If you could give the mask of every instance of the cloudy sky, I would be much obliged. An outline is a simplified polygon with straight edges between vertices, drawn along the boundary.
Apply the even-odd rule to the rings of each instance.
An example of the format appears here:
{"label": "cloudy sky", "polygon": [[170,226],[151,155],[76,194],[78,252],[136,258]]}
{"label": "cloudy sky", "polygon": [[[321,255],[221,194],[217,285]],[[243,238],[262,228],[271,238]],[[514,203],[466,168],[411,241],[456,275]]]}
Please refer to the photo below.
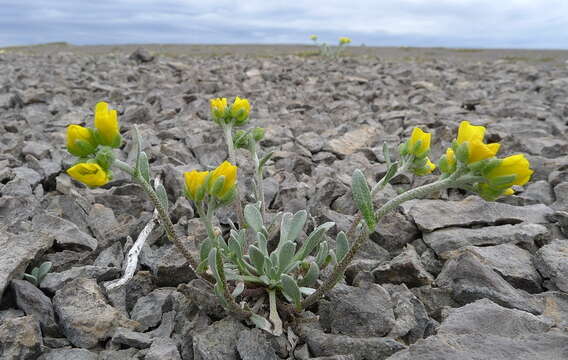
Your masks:
{"label": "cloudy sky", "polygon": [[568,49],[568,0],[360,0],[338,1],[334,0],[300,1],[252,0],[230,1],[164,0],[160,1],[140,0],[0,0],[0,46],[32,44],[59,41],[65,41],[75,44],[173,43],[309,43],[308,36],[316,33],[322,41],[333,42],[340,36],[351,36],[355,45],[400,46]]}

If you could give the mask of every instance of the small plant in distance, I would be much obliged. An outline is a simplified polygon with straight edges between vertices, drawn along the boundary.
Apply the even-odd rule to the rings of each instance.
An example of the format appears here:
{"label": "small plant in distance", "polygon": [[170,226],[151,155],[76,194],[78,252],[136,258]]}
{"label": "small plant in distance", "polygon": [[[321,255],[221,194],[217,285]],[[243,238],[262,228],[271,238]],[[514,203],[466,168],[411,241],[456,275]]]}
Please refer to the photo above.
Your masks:
{"label": "small plant in distance", "polygon": [[[485,128],[465,121],[460,124],[456,138],[436,165],[430,157],[431,134],[415,127],[408,140],[399,146],[399,161],[393,161],[386,143],[382,148],[388,169],[382,179],[370,186],[361,170],[353,171],[351,187],[354,201],[359,211],[347,233],[338,232],[333,250],[327,240],[327,231],[336,225],[332,222],[316,225],[306,237],[302,236],[308,216],[307,211],[273,214],[268,212],[262,188],[264,169],[272,154],[263,152],[260,145],[265,133],[263,128],[246,128],[252,108],[248,100],[236,97],[231,104],[225,97],[210,100],[211,119],[222,128],[229,158],[214,169],[195,169],[184,174],[185,195],[193,204],[207,231],[207,236],[199,245],[199,254],[193,254],[185,247],[184,242],[174,231],[174,226],[168,214],[168,196],[160,182],[152,184],[148,158],[143,149],[142,140],[135,127],[133,164],[117,160],[113,152],[121,143],[117,114],[105,102],[96,105],[94,128],[86,128],[70,125],[67,132],[68,151],[79,159],[67,172],[71,177],[91,187],[104,185],[112,178],[112,168],[124,171],[143,189],[155,206],[157,216],[169,239],[187,260],[195,274],[210,285],[211,291],[231,314],[275,335],[280,335],[284,329],[282,316],[291,321],[302,316],[302,312],[322,298],[343,276],[346,269],[384,215],[406,201],[448,188],[459,188],[474,192],[489,201],[514,193],[513,187],[527,184],[533,172],[523,154],[518,154],[501,159],[496,157],[501,145],[484,143]],[[420,176],[433,173],[438,168],[441,173],[435,181],[403,192],[376,209],[373,199],[397,174],[410,173]],[[236,148],[245,149],[252,159],[254,203],[245,203],[238,189],[238,169],[235,156]],[[214,225],[218,209],[233,206],[237,220],[226,235]],[[327,267],[328,276],[321,280],[322,270]],[[276,243],[270,248],[273,238]]]}
{"label": "small plant in distance", "polygon": [[37,287],[39,287],[39,286],[46,275],[48,274],[52,267],[52,263],[50,262],[44,262],[38,267],[34,267],[31,272],[32,273],[25,273],[23,277]]}
{"label": "small plant in distance", "polygon": [[340,37],[338,41],[338,45],[334,47],[329,45],[326,43],[318,43],[318,35],[312,35],[309,37],[319,49],[319,55],[329,58],[337,58],[344,51],[346,46],[352,42],[351,38],[345,37]]}

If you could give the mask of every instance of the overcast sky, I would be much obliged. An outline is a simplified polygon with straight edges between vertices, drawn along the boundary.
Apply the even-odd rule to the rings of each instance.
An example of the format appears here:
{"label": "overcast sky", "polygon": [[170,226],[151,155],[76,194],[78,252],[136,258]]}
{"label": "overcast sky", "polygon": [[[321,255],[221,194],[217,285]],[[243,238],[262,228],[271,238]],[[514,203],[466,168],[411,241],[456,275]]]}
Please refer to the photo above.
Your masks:
{"label": "overcast sky", "polygon": [[239,1],[175,0],[152,1],[148,0],[0,0],[0,46],[29,44],[62,41],[78,44],[171,43],[309,43],[308,36],[315,33],[324,41],[335,43],[340,35],[351,37],[354,45],[364,44],[378,46],[434,46],[455,47],[568,49],[568,0],[359,0],[339,1],[333,0],[301,1],[243,0]]}

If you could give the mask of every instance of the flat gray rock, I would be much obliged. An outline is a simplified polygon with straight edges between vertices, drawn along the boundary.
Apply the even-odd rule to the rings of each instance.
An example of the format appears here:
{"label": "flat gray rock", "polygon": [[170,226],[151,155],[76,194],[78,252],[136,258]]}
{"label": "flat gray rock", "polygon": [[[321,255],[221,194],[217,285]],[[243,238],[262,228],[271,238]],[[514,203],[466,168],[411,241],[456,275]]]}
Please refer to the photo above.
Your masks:
{"label": "flat gray rock", "polygon": [[555,322],[543,316],[538,316],[519,310],[506,308],[499,305],[488,299],[482,299],[453,310],[452,310],[447,318],[443,321],[438,330],[438,334],[452,334],[456,335],[475,334],[491,335],[503,337],[508,337],[512,339],[528,335],[545,333],[551,329]]}
{"label": "flat gray rock", "polygon": [[506,281],[488,265],[484,263],[478,256],[468,251],[464,251],[455,257],[447,261],[435,282],[437,286],[451,289],[452,298],[459,303],[463,305],[473,302],[480,299],[487,298],[503,306],[510,308],[514,308],[536,314],[541,312],[540,308],[535,301],[531,298],[529,294],[521,290],[516,289]]}
{"label": "flat gray rock", "polygon": [[79,278],[69,282],[61,289],[57,291],[53,299],[54,308],[57,315],[63,332],[72,344],[78,347],[85,348],[94,348],[99,342],[110,338],[115,329],[119,327],[124,327],[131,328],[135,327],[136,323],[127,319],[115,309],[106,303],[104,295],[95,280]]}
{"label": "flat gray rock", "polygon": [[550,244],[544,246],[536,253],[535,260],[535,265],[542,275],[545,278],[549,279],[556,288],[565,292],[568,292],[568,240],[557,240],[552,241]]}
{"label": "flat gray rock", "polygon": [[527,251],[511,244],[501,244],[501,245],[482,247],[468,247],[469,250],[478,255],[495,271],[499,274],[512,285],[517,288],[522,289],[530,293],[537,293],[542,292],[542,278],[533,263],[533,256]]}
{"label": "flat gray rock", "polygon": [[398,256],[387,262],[382,263],[372,271],[375,281],[380,284],[385,283],[401,284],[403,283],[410,287],[422,286],[431,284],[434,280],[434,277],[426,271],[413,245],[408,244]]}
{"label": "flat gray rock", "polygon": [[0,249],[11,249],[8,251],[0,251],[0,298],[2,298],[4,291],[12,279],[17,279],[22,277],[29,263],[41,253],[51,248],[54,238],[40,233],[25,233],[17,235],[2,231],[0,231]]}
{"label": "flat gray rock", "polygon": [[61,246],[66,247],[83,249],[94,250],[97,248],[98,244],[97,240],[90,235],[82,231],[73,223],[65,219],[45,213],[42,213],[35,216],[32,221],[35,231],[42,231],[54,237],[56,242]]}
{"label": "flat gray rock", "polygon": [[518,244],[525,248],[537,249],[533,241],[540,241],[548,237],[549,231],[544,225],[529,223],[519,223],[521,224],[509,225],[489,226],[477,228],[465,228],[453,227],[441,229],[428,233],[423,233],[423,239],[426,244],[434,250],[437,255],[445,259],[448,258],[448,252],[468,246],[480,246],[506,244]]}
{"label": "flat gray rock", "polygon": [[323,327],[332,333],[359,336],[384,336],[390,332],[395,322],[392,303],[389,294],[384,288],[379,285],[370,283],[364,283],[359,287],[355,287],[339,284],[327,293],[328,300],[321,300],[319,304],[319,309],[320,321]]}
{"label": "flat gray rock", "polygon": [[153,341],[152,345],[146,353],[145,360],[162,360],[166,359],[171,360],[182,360],[181,356],[174,341],[168,338],[158,338]]}
{"label": "flat gray rock", "polygon": [[98,356],[97,353],[89,351],[85,349],[51,349],[42,355],[38,360],[98,360]]}
{"label": "flat gray rock", "polygon": [[58,335],[58,326],[55,320],[52,302],[42,291],[28,281],[20,280],[12,280],[11,285],[14,292],[16,303],[20,309],[24,310],[27,315],[31,315],[39,321],[44,335]]}
{"label": "flat gray rock", "polygon": [[73,267],[66,271],[55,273],[48,273],[41,282],[40,287],[51,293],[54,293],[62,288],[69,282],[78,278],[84,278],[95,279],[99,281],[105,281],[114,279],[120,277],[122,269],[113,267],[86,265],[87,266]]}
{"label": "flat gray rock", "polygon": [[139,298],[134,307],[130,313],[132,319],[140,323],[142,330],[155,327],[160,323],[163,313],[168,312],[172,310],[173,302],[172,292],[176,290],[170,288],[159,288],[147,295]]}
{"label": "flat gray rock", "polygon": [[241,333],[246,330],[246,327],[236,320],[230,317],[228,317],[212,324],[203,331],[196,333],[193,337],[194,360],[207,360],[211,359],[220,360],[238,360],[237,343]]}
{"label": "flat gray rock", "polygon": [[549,332],[515,339],[504,337],[479,334],[455,335],[441,334],[427,338],[392,356],[387,360],[505,360],[520,359],[525,360],[564,359],[568,351],[568,336],[559,332]]}
{"label": "flat gray rock", "polygon": [[423,200],[411,200],[401,205],[405,213],[412,217],[420,229],[427,232],[431,232],[438,229],[454,226],[460,226],[465,227],[477,225],[494,225],[506,223],[518,223],[522,222],[542,224],[548,223],[546,216],[552,214],[554,211],[546,205],[540,204],[525,206],[514,206],[502,203],[492,202],[487,202],[476,196],[471,196],[461,201]]}
{"label": "flat gray rock", "polygon": [[4,321],[0,325],[0,359],[5,360],[35,360],[41,352],[42,339],[39,321],[32,316],[25,316]]}
{"label": "flat gray rock", "polygon": [[237,342],[237,349],[241,359],[244,360],[280,360],[269,340],[266,332],[256,328],[254,329],[242,331]]}

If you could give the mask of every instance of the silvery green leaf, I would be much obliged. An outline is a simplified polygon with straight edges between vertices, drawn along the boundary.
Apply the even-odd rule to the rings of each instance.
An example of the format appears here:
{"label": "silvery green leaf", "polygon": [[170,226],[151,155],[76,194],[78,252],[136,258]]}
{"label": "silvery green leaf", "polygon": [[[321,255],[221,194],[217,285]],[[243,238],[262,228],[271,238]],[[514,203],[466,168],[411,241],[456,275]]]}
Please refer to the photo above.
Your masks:
{"label": "silvery green leaf", "polygon": [[263,230],[263,223],[262,216],[257,206],[252,204],[248,204],[245,206],[244,213],[245,219],[248,225],[256,232],[260,234]]}
{"label": "silvery green leaf", "polygon": [[[135,124],[134,129],[134,145],[132,149],[132,151],[136,153],[136,165],[138,168],[140,154],[142,151],[144,144],[143,146],[143,141],[138,129],[138,128]],[[98,131],[95,131],[96,134],[98,134]]]}
{"label": "silvery green leaf", "polygon": [[200,259],[203,260],[207,260],[209,254],[212,246],[211,241],[211,240],[207,238],[201,243],[200,250]]}
{"label": "silvery green leaf", "polygon": [[374,230],[376,225],[376,220],[374,212],[374,208],[371,196],[371,192],[368,185],[364,175],[362,171],[358,169],[353,172],[352,179],[352,194],[355,202],[370,230]]}
{"label": "silvery green leaf", "polygon": [[316,290],[312,288],[308,287],[300,287],[300,292],[305,295],[312,295]]}
{"label": "silvery green leaf", "polygon": [[150,170],[148,158],[145,152],[140,152],[137,162],[137,166],[138,172],[146,182],[150,182]]}
{"label": "silvery green leaf", "polygon": [[340,263],[349,250],[349,243],[346,234],[342,231],[337,235],[336,240],[336,251],[337,261]]}
{"label": "silvery green leaf", "polygon": [[264,272],[264,268],[265,256],[256,246],[252,245],[250,246],[249,247],[249,255],[251,262],[256,269],[256,273],[261,276]]}
{"label": "silvery green leaf", "polygon": [[240,245],[237,240],[236,240],[232,237],[230,237],[228,243],[228,247],[230,251],[234,253],[237,258],[241,259],[243,254],[242,255],[242,250]]}
{"label": "silvery green leaf", "polygon": [[232,296],[235,297],[239,296],[243,292],[245,287],[244,282],[238,282],[236,287],[235,288],[232,293]]}
{"label": "silvery green leaf", "polygon": [[35,277],[37,279],[39,276],[39,267],[36,267],[32,269],[31,275]]}
{"label": "silvery green leaf", "polygon": [[282,273],[288,265],[289,265],[293,258],[295,254],[296,247],[296,243],[292,242],[287,242],[282,245],[282,246],[279,251],[278,257],[279,259],[279,268]]}
{"label": "silvery green leaf", "polygon": [[168,201],[168,197],[166,191],[164,187],[160,182],[156,187],[155,190],[159,200],[162,205],[167,212],[169,205]]}
{"label": "silvery green leaf", "polygon": [[208,266],[208,259],[206,258],[207,259],[202,260],[198,266],[196,270],[197,273],[202,273],[206,271]]}
{"label": "silvery green leaf", "polygon": [[388,168],[389,168],[391,164],[390,151],[388,146],[386,142],[384,142],[383,145],[383,154],[387,167]]}
{"label": "silvery green leaf", "polygon": [[333,222],[328,222],[319,226],[315,229],[313,231],[304,242],[302,246],[296,255],[296,260],[302,260],[312,252],[320,243],[323,240],[325,233],[336,224]]}
{"label": "silvery green leaf", "polygon": [[316,262],[320,268],[323,268],[327,259],[327,257],[329,254],[329,247],[327,243],[328,242],[323,242],[321,243],[320,243],[318,252],[316,256]]}
{"label": "silvery green leaf", "polygon": [[272,330],[273,330],[271,322],[266,319],[263,317],[257,314],[253,313],[249,318],[254,325],[258,328],[267,331],[267,332],[272,334]]}
{"label": "silvery green leaf", "polygon": [[259,277],[261,281],[263,281],[265,285],[269,285],[270,284],[270,280],[266,275],[262,275]]}
{"label": "silvery green leaf", "polygon": [[[286,232],[286,237],[283,241],[295,241],[298,237],[303,229],[307,218],[307,210],[299,210],[294,216],[288,220]],[[281,237],[280,241],[283,242],[282,237]],[[284,217],[283,220],[284,223]]]}
{"label": "silvery green leaf", "polygon": [[297,260],[293,260],[285,269],[283,269],[282,273],[290,273],[294,271],[300,264],[301,262]]}
{"label": "silvery green leaf", "polygon": [[257,242],[259,250],[266,256],[268,256],[267,244],[267,240],[266,236],[262,233],[257,233]]}
{"label": "silvery green leaf", "polygon": [[268,153],[260,160],[259,165],[260,168],[264,167],[264,166],[271,158],[274,152],[272,151]]}
{"label": "silvery green leaf", "polygon": [[39,285],[37,279],[37,278],[30,274],[26,273],[24,273],[24,278],[36,286],[38,286]]}
{"label": "silvery green leaf", "polygon": [[282,215],[282,216],[280,228],[280,238],[278,246],[279,247],[283,246],[281,245],[287,242],[288,236],[293,215],[292,213],[287,212]]}
{"label": "silvery green leaf", "polygon": [[319,267],[316,262],[311,262],[309,268],[307,272],[304,276],[299,282],[299,286],[309,287],[313,286],[316,282],[319,276],[320,270],[319,271]]}
{"label": "silvery green leaf", "polygon": [[282,289],[283,293],[289,297],[297,308],[299,307],[301,299],[301,295],[300,290],[295,280],[290,276],[284,273],[281,278]]}
{"label": "silvery green leaf", "polygon": [[209,267],[213,275],[217,282],[217,284],[221,283],[221,280],[220,275],[218,271],[217,264],[217,256],[218,256],[216,248],[212,248],[209,253],[208,257],[208,261]]}
{"label": "silvery green leaf", "polygon": [[41,264],[38,270],[38,275],[37,273],[38,280],[39,284],[51,269],[52,267],[52,262],[50,262],[49,261]]}

